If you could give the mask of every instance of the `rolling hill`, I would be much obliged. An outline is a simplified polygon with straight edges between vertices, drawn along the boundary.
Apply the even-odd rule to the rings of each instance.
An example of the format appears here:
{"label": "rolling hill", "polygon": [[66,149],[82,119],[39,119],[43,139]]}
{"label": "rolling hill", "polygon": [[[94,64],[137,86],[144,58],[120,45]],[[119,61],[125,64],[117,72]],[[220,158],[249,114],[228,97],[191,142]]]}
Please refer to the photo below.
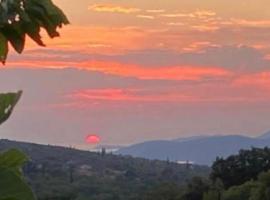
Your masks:
{"label": "rolling hill", "polygon": [[150,190],[154,187],[167,182],[173,183],[178,185],[182,185],[195,176],[207,177],[210,171],[209,167],[194,165],[179,164],[167,161],[149,160],[141,158],[133,158],[129,156],[124,156],[114,155],[110,153],[97,153],[56,146],[35,144],[5,140],[0,140],[0,151],[14,148],[19,149],[24,152],[29,156],[30,160],[24,167],[24,172],[28,181],[37,195],[38,200],[57,199],[95,200],[105,200],[115,199],[119,200],[142,199],[143,194]]}

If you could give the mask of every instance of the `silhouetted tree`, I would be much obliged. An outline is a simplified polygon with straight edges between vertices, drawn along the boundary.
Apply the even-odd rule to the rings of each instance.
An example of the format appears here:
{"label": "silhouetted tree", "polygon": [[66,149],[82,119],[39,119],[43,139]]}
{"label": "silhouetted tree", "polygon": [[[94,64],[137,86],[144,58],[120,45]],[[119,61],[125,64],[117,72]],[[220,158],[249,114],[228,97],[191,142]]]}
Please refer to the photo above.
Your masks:
{"label": "silhouetted tree", "polygon": [[194,177],[188,184],[187,189],[184,195],[183,195],[181,200],[202,200],[205,192],[206,193],[209,190],[210,184],[208,181],[200,177]]}
{"label": "silhouetted tree", "polygon": [[227,159],[219,158],[215,161],[212,167],[212,172],[210,176],[213,181],[220,179],[223,183],[226,189],[233,186],[242,184],[252,179],[256,179],[258,175],[262,172],[268,171],[270,168],[270,149],[268,148],[261,149],[257,148],[253,148],[250,150],[241,150],[238,155],[229,156]]}

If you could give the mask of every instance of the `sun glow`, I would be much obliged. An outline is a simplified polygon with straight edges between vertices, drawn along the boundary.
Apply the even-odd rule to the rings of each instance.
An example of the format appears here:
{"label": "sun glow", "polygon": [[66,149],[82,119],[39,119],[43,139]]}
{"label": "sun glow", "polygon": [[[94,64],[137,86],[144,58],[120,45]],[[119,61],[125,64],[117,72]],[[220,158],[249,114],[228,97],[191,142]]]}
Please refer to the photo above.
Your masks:
{"label": "sun glow", "polygon": [[100,143],[101,139],[98,135],[90,134],[91,135],[87,135],[87,137],[85,139],[86,143],[89,144],[96,144]]}

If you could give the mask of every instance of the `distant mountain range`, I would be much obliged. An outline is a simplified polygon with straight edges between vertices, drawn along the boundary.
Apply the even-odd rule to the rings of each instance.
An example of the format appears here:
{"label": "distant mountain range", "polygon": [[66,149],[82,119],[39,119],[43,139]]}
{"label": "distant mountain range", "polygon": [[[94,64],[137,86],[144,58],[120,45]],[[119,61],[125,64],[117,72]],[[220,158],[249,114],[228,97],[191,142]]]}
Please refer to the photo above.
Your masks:
{"label": "distant mountain range", "polygon": [[124,155],[130,155],[136,157],[140,157],[150,159],[166,160],[168,159],[172,161],[188,161],[193,162],[197,164],[207,165],[211,165],[216,158],[217,157],[226,157],[232,154],[236,154],[240,149],[249,149],[252,147],[263,147],[270,146],[270,132],[268,132],[256,138],[237,135],[219,136],[198,136],[173,140],[161,140],[144,142],[119,149],[116,153]]}

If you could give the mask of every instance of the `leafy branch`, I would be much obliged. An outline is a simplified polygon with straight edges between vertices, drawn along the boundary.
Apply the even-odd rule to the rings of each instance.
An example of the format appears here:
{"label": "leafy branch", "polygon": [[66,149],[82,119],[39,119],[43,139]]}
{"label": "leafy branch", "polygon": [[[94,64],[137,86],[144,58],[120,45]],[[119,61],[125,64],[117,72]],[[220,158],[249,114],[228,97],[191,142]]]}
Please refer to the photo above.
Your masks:
{"label": "leafy branch", "polygon": [[46,30],[47,34],[52,38],[60,36],[57,29],[69,23],[67,18],[60,8],[53,4],[52,0],[0,0],[0,62],[5,63],[8,53],[9,47],[9,43],[14,48],[16,52],[20,53],[24,50],[25,44],[25,37],[28,36],[40,46],[46,46],[43,42],[41,37],[40,32],[42,28]]}

